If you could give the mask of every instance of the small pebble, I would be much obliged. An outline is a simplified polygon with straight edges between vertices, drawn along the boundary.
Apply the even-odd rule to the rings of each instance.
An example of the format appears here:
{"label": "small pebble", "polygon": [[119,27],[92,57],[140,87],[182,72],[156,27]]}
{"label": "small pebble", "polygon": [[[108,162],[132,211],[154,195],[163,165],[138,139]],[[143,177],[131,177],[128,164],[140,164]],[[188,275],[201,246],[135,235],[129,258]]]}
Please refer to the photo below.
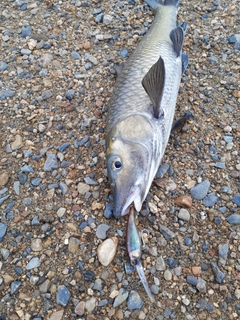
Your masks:
{"label": "small pebble", "polygon": [[175,204],[180,207],[187,208],[191,208],[192,206],[192,200],[190,196],[181,196],[175,199]]}
{"label": "small pebble", "polygon": [[225,277],[225,274],[221,271],[220,270],[215,262],[213,262],[211,263],[212,269],[215,277],[216,283],[217,281],[220,285],[222,283]]}
{"label": "small pebble", "polygon": [[188,210],[184,209],[180,209],[179,213],[177,214],[178,218],[184,221],[189,221],[190,219],[190,214]]}
{"label": "small pebble", "polygon": [[76,305],[75,309],[75,313],[80,316],[84,315],[85,311],[85,301],[81,301]]}
{"label": "small pebble", "polygon": [[0,241],[1,243],[6,233],[7,229],[7,225],[3,223],[0,222]]}
{"label": "small pebble", "polygon": [[204,180],[204,181],[198,184],[191,189],[190,188],[190,192],[193,198],[197,200],[201,200],[207,195],[210,185],[210,184],[209,180]]}
{"label": "small pebble", "polygon": [[66,211],[66,210],[67,209],[62,207],[58,209],[57,214],[58,217],[61,218],[63,217]]}
{"label": "small pebble", "polygon": [[110,228],[110,226],[105,224],[101,224],[97,227],[96,234],[97,238],[102,239],[102,240],[106,239],[107,236],[106,233]]}
{"label": "small pebble", "polygon": [[213,207],[219,200],[220,202],[220,198],[219,197],[214,194],[216,193],[212,193],[210,194],[206,197],[203,200],[203,205],[207,207]]}
{"label": "small pebble", "polygon": [[20,281],[13,281],[11,284],[11,289],[10,287],[11,293],[12,294],[13,294],[19,289],[22,284],[22,282]]}
{"label": "small pebble", "polygon": [[164,279],[167,281],[171,281],[172,279],[172,275],[171,271],[167,269],[166,271],[165,269],[164,275]]}
{"label": "small pebble", "polygon": [[173,232],[168,228],[162,225],[160,227],[159,225],[159,230],[163,235],[165,239],[173,239],[171,238],[175,237],[175,233]]}
{"label": "small pebble", "polygon": [[187,275],[187,282],[192,285],[196,286],[198,283],[198,279],[194,277],[189,275],[188,277]]}
{"label": "small pebble", "polygon": [[239,208],[240,206],[240,194],[237,194],[233,197],[232,202],[238,206]]}
{"label": "small pebble", "polygon": [[71,57],[77,60],[79,60],[81,57],[79,53],[75,51],[71,52]]}
{"label": "small pebble", "polygon": [[31,270],[40,266],[41,265],[40,260],[38,257],[33,257],[29,262],[26,267],[26,270]]}
{"label": "small pebble", "polygon": [[128,297],[128,292],[123,288],[122,287],[119,291],[119,293],[116,297],[113,304],[113,307],[116,308],[124,302]]}
{"label": "small pebble", "polygon": [[45,172],[49,171],[53,171],[53,170],[58,168],[58,162],[57,155],[55,154],[49,154],[48,153],[47,158],[44,164],[44,170]]}
{"label": "small pebble", "polygon": [[66,286],[64,285],[60,285],[59,284],[58,289],[56,296],[56,300],[57,304],[58,304],[64,307],[66,306],[70,297],[70,292]]}
{"label": "small pebble", "polygon": [[229,223],[235,225],[239,225],[240,223],[240,214],[233,214],[229,216],[225,219],[229,222]]}
{"label": "small pebble", "polygon": [[127,308],[130,310],[140,310],[143,305],[143,302],[140,297],[138,293],[137,292],[132,290],[129,295],[127,302]]}

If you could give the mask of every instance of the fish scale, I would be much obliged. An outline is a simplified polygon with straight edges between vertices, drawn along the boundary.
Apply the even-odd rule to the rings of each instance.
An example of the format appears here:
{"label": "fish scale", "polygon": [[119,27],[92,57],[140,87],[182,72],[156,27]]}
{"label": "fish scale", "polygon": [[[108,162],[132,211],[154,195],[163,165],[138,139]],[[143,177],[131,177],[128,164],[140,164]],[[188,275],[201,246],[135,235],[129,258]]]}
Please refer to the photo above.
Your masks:
{"label": "fish scale", "polygon": [[116,217],[127,214],[130,206],[133,202],[136,210],[140,210],[143,202],[146,197],[165,151],[172,127],[177,97],[183,69],[187,64],[187,58],[182,55],[183,38],[186,27],[185,23],[178,27],[176,21],[178,0],[165,0],[165,4],[162,0],[146,0],[155,10],[155,18],[149,30],[140,42],[136,49],[126,62],[122,71],[118,76],[112,94],[108,111],[107,122],[105,133],[108,173],[114,200],[114,213]]}
{"label": "fish scale", "polygon": [[[163,57],[165,65],[167,71],[164,92],[164,99],[166,103],[172,99],[172,84],[175,72],[174,64],[176,60],[176,55],[172,49],[172,44],[169,35],[172,28],[169,28],[168,40],[160,31],[162,28],[161,22],[157,21],[162,18],[162,13],[158,11],[152,26],[151,32],[144,37],[132,55],[126,62],[122,72],[118,77],[113,92],[108,113],[108,116],[106,132],[109,132],[116,122],[121,119],[136,113],[145,114],[152,118],[152,115],[149,107],[151,102],[142,85],[142,79],[150,68],[158,59],[161,55]],[[177,66],[180,71],[181,66],[179,62]],[[171,27],[176,27],[176,24],[172,24]],[[172,11],[175,12],[176,10],[173,6]]]}

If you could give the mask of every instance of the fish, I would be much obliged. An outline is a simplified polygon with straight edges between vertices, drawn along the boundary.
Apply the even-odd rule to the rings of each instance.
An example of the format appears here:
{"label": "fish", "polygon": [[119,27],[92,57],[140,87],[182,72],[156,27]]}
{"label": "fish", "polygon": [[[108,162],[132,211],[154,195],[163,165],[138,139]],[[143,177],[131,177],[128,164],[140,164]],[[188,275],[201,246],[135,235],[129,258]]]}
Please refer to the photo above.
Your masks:
{"label": "fish", "polygon": [[141,241],[140,237],[139,232],[136,226],[134,214],[134,208],[135,207],[131,206],[128,219],[127,232],[127,237],[126,245],[128,254],[130,258],[131,262],[135,267],[137,271],[141,281],[150,300],[153,302],[155,301],[154,297],[153,297],[147,282],[143,268],[140,260],[141,254]]}
{"label": "fish", "polygon": [[139,212],[151,186],[164,154],[170,136],[181,77],[188,64],[188,56],[182,52],[184,37],[187,26],[186,22],[180,23],[176,22],[179,0],[145,0],[155,11],[155,18],[149,30],[144,36],[133,53],[127,60],[115,83],[109,105],[105,133],[106,156],[108,177],[113,198],[113,213],[117,219],[129,213],[130,207],[134,203],[135,210]]}

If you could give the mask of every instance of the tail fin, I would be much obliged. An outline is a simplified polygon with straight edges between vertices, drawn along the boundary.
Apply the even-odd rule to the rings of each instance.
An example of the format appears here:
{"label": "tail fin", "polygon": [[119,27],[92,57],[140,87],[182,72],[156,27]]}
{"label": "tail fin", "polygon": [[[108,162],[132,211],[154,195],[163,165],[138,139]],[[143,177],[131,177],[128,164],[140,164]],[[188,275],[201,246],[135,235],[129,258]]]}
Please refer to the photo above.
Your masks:
{"label": "tail fin", "polygon": [[158,6],[158,5],[169,6],[173,6],[178,7],[180,1],[178,0],[145,0],[145,1],[151,8],[155,10]]}

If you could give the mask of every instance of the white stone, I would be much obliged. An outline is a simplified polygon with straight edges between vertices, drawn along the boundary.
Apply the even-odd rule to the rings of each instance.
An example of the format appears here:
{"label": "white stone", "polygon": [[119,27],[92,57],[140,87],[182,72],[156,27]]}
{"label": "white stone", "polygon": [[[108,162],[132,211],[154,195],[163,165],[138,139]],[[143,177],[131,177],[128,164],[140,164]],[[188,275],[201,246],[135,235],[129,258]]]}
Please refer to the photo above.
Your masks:
{"label": "white stone", "polygon": [[42,124],[39,124],[38,128],[39,132],[43,133],[46,129],[46,126]]}
{"label": "white stone", "polygon": [[235,291],[235,295],[238,300],[240,299],[240,289],[236,289]]}
{"label": "white stone", "polygon": [[61,218],[62,216],[63,218],[64,213],[65,215],[66,209],[67,208],[59,208],[57,212],[57,216]]}
{"label": "white stone", "polygon": [[108,266],[112,261],[116,253],[118,244],[118,239],[115,237],[111,237],[113,238],[109,238],[104,241],[98,246],[97,251],[99,262],[104,266]]}

